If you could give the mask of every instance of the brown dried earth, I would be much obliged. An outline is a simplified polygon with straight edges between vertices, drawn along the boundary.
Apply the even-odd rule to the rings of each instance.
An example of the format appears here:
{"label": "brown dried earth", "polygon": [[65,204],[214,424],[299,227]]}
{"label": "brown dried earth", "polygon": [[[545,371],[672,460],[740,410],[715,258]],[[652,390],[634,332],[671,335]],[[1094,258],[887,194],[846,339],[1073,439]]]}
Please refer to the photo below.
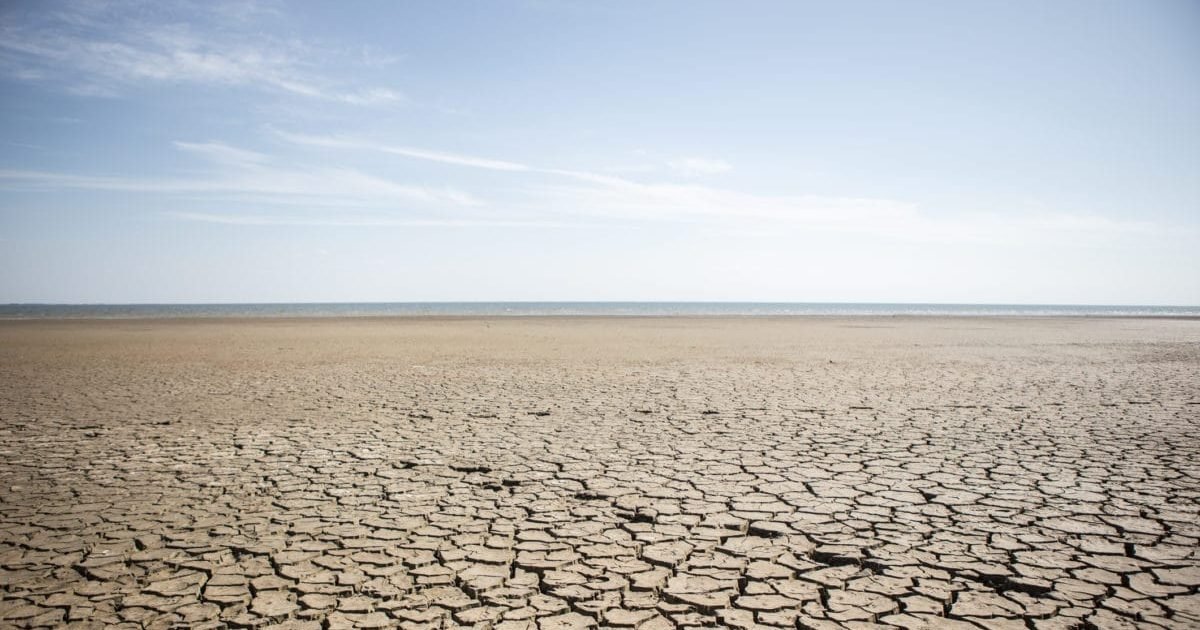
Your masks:
{"label": "brown dried earth", "polygon": [[0,626],[538,628],[1097,628],[1200,627],[1200,322],[1187,320],[926,318],[646,319],[409,319],[14,321],[0,325]]}

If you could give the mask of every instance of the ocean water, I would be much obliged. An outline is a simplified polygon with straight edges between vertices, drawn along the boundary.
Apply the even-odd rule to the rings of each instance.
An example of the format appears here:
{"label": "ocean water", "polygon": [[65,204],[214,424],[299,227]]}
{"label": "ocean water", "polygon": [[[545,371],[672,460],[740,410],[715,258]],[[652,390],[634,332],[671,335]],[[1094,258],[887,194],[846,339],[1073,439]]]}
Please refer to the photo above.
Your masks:
{"label": "ocean water", "polygon": [[1074,305],[933,304],[859,303],[679,302],[396,302],[392,303],[290,303],[240,304],[14,304],[0,305],[0,319],[72,319],[272,317],[482,316],[873,316],[1147,317],[1200,317],[1200,306]]}

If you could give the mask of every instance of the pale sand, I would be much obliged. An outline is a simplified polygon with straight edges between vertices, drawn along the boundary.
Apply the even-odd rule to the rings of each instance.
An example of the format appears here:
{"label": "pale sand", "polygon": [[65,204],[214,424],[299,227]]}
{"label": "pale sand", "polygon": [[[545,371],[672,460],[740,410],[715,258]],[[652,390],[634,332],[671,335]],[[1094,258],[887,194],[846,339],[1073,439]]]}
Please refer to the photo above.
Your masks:
{"label": "pale sand", "polygon": [[429,319],[2,322],[0,330],[0,626],[57,625],[67,621],[202,626],[261,624],[525,628],[726,626],[881,627],[1197,627],[1200,621],[1200,322],[1187,320],[810,318],[802,319]]}

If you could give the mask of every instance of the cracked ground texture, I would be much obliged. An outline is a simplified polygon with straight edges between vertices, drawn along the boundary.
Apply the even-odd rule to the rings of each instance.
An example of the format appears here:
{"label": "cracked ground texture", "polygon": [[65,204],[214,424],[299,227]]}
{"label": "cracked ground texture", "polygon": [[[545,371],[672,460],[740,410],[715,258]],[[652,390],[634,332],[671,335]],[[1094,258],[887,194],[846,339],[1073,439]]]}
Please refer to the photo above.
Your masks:
{"label": "cracked ground texture", "polygon": [[658,319],[517,319],[18,321],[0,323],[0,627],[127,627],[679,628],[1200,628],[1200,322],[1183,320],[918,318]]}

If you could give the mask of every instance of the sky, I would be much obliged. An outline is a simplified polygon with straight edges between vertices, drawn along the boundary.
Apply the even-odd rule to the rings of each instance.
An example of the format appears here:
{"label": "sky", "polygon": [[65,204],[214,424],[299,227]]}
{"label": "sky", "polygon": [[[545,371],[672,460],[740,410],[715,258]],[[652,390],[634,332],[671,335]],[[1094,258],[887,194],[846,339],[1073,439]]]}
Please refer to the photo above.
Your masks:
{"label": "sky", "polygon": [[0,13],[0,302],[117,303],[589,300],[1121,304],[1200,305],[1200,3],[1191,1],[701,2],[177,2],[3,2]]}

